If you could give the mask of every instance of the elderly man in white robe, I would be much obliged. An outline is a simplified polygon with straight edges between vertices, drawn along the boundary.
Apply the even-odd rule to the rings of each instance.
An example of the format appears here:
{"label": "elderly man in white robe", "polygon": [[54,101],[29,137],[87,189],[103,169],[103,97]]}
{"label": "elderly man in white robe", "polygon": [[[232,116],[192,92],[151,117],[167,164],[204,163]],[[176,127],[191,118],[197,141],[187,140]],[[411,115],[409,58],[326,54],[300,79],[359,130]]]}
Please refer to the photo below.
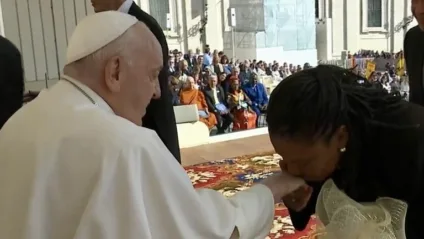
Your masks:
{"label": "elderly man in white robe", "polygon": [[158,75],[162,67],[161,47],[148,28],[132,16],[117,12],[103,12],[85,18],[76,28],[69,42],[63,79],[51,88],[43,92],[33,101],[25,106],[9,119],[0,133],[0,238],[5,239],[179,239],[226,239],[231,238],[262,239],[269,233],[274,215],[274,204],[287,194],[304,186],[304,181],[282,173],[271,177],[247,190],[228,198],[215,191],[206,189],[195,190],[184,170],[167,149],[154,131],[141,127],[140,121],[151,98],[159,96]]}

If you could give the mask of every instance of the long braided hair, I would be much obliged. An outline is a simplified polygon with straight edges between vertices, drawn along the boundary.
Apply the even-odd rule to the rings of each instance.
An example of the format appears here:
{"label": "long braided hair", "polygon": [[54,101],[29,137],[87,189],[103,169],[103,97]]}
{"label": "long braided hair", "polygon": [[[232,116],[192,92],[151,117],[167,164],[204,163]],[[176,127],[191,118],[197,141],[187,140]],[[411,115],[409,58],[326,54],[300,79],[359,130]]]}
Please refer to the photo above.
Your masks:
{"label": "long braided hair", "polygon": [[267,109],[267,119],[269,134],[273,136],[288,138],[297,138],[312,140],[324,139],[328,142],[337,130],[343,125],[347,128],[349,135],[347,149],[339,163],[341,168],[349,168],[344,176],[350,182],[355,181],[357,177],[357,161],[365,154],[364,149],[373,144],[373,129],[377,127],[386,127],[399,130],[418,127],[414,125],[401,126],[388,124],[380,120],[385,113],[403,109],[406,105],[402,100],[401,94],[395,93],[390,93],[372,83],[360,76],[346,69],[330,65],[320,65],[316,67],[301,71],[290,76],[283,80],[272,92]]}

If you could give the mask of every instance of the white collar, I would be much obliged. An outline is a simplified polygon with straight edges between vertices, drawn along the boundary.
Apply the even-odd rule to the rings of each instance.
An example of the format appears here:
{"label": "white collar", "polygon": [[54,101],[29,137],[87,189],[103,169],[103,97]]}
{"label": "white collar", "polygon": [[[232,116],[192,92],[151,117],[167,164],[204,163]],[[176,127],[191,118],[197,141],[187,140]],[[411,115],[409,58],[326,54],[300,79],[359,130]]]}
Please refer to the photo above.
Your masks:
{"label": "white collar", "polygon": [[133,0],[125,0],[123,4],[119,7],[118,11],[124,13],[128,13],[130,8],[131,8],[131,6],[133,2]]}
{"label": "white collar", "polygon": [[[95,103],[98,107],[108,112],[115,114],[111,107],[106,103],[106,101],[95,92],[87,86],[79,81],[72,78],[72,77],[65,75],[64,74],[61,78],[65,79],[71,82],[77,86],[91,98]],[[79,89],[74,86],[72,86],[74,89],[79,91]],[[72,84],[68,82],[67,82],[65,83]],[[83,94],[82,91],[81,94]]]}

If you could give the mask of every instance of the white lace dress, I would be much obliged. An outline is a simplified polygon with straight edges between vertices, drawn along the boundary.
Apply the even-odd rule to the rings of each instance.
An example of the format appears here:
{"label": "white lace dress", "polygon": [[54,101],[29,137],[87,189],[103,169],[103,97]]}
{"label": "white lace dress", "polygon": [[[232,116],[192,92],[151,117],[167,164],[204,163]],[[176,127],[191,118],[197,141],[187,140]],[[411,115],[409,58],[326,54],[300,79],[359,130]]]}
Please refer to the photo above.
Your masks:
{"label": "white lace dress", "polygon": [[407,206],[406,202],[391,198],[380,198],[372,203],[359,203],[353,200],[340,190],[337,187],[332,180],[327,180],[323,186],[319,194],[316,206],[316,215],[321,223],[318,227],[318,231],[322,235],[317,238],[322,239],[406,239],[405,232],[405,221]]}

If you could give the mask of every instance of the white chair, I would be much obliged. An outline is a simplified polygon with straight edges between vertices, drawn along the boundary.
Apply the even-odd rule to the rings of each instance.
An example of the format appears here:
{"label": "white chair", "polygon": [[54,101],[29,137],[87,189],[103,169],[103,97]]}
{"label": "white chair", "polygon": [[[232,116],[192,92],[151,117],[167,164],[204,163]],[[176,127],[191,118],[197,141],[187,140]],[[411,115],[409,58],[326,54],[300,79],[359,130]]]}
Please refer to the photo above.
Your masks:
{"label": "white chair", "polygon": [[179,106],[174,106],[174,110],[177,126],[178,135],[180,148],[185,148],[192,147],[200,145],[207,144],[209,140],[209,130],[207,126],[203,123],[199,121],[199,117],[197,105],[181,105]]}

